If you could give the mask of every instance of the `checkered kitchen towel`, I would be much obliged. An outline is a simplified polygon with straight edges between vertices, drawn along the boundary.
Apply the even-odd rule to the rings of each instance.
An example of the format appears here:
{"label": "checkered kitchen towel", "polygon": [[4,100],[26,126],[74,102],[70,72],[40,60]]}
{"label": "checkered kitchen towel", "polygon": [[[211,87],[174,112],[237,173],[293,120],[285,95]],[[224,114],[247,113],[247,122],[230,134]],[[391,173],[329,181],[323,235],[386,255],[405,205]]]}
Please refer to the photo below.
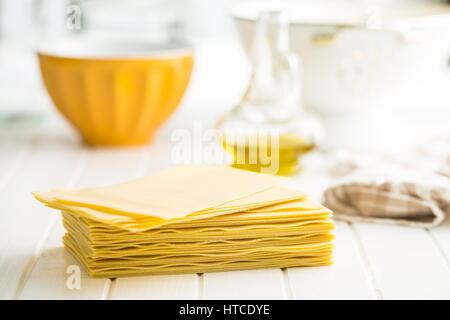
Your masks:
{"label": "checkered kitchen towel", "polygon": [[336,218],[348,221],[359,221],[378,222],[423,227],[434,227],[444,220],[445,215],[450,215],[450,138],[436,140],[406,153],[388,156],[340,154],[336,169],[348,171],[345,175],[325,190],[323,197],[324,205],[333,210]]}

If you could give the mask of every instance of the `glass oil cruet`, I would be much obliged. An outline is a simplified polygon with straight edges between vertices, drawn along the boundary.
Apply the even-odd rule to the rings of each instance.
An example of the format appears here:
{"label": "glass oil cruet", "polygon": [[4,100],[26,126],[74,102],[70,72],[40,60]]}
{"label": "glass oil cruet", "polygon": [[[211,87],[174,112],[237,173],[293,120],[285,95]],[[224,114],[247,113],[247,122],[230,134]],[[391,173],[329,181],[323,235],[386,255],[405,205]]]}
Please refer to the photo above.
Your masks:
{"label": "glass oil cruet", "polygon": [[300,171],[299,158],[314,148],[323,134],[323,127],[317,118],[303,110],[300,97],[301,86],[300,81],[300,68],[298,58],[289,51],[289,25],[285,14],[278,11],[269,11],[260,13],[254,38],[253,51],[251,56],[252,68],[252,74],[250,84],[241,101],[217,123],[221,134],[222,144],[225,150],[233,155],[233,166],[237,168],[266,173],[282,175],[291,175]]}

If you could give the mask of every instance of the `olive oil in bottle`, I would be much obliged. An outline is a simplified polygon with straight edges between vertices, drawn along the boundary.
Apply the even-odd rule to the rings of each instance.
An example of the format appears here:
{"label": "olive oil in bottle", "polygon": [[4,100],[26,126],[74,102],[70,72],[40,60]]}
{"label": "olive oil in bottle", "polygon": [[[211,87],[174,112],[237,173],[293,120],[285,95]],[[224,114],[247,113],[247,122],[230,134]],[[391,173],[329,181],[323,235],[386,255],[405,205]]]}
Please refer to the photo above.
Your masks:
{"label": "olive oil in bottle", "polygon": [[[282,134],[278,135],[260,136],[256,137],[248,136],[244,143],[239,143],[232,139],[228,140],[225,138],[223,142],[223,146],[225,150],[233,155],[233,167],[258,172],[269,173],[281,175],[292,175],[300,171],[301,167],[298,160],[301,156],[310,151],[315,147],[314,143],[305,141],[299,136],[291,134]],[[262,150],[262,146],[267,146],[265,150]],[[262,139],[268,140],[262,144]],[[278,146],[278,149],[274,148],[273,145]],[[279,141],[274,143],[275,138]]]}

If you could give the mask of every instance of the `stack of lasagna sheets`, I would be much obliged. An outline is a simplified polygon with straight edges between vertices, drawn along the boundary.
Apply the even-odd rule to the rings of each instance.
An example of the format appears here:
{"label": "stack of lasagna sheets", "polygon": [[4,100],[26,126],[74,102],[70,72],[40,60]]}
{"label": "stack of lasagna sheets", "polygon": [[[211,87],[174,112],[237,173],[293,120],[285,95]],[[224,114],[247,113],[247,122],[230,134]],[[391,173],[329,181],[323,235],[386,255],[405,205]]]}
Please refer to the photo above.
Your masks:
{"label": "stack of lasagna sheets", "polygon": [[222,166],[184,165],[125,183],[110,186],[75,190],[56,190],[49,192],[35,192],[34,196],[43,203],[62,212],[64,226],[67,232],[63,239],[64,245],[85,267],[93,277],[113,277],[148,274],[195,273],[260,268],[329,265],[331,260],[334,223],[330,220],[331,212],[324,207],[307,199],[306,194],[281,186],[283,178],[240,170]]}

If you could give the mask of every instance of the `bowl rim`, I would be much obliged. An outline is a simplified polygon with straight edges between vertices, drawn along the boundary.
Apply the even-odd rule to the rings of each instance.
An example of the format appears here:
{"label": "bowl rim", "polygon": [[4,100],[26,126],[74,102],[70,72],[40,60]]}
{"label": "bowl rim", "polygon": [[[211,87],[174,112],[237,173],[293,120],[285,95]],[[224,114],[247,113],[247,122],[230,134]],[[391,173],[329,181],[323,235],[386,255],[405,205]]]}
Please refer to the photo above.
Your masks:
{"label": "bowl rim", "polygon": [[[144,39],[101,38],[95,37],[61,37],[43,42],[35,49],[35,53],[39,56],[67,59],[82,60],[169,60],[178,59],[194,55],[194,46],[190,43],[186,41],[181,41],[163,44],[154,42],[147,41]],[[134,49],[130,49],[126,44],[141,45],[143,48]],[[116,48],[120,46],[120,50],[117,52]]]}

